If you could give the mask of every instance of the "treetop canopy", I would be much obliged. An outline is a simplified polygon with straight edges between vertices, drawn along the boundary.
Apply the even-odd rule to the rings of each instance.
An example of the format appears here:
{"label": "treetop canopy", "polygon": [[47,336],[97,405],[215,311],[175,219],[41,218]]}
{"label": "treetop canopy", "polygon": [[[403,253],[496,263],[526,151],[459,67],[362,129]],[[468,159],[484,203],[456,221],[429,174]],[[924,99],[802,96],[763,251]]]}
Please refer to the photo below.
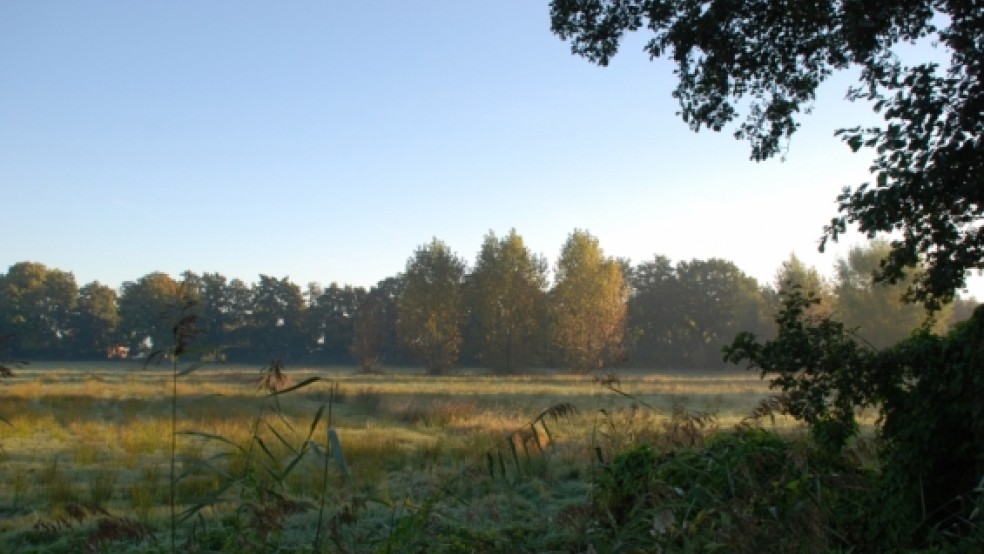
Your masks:
{"label": "treetop canopy", "polygon": [[[967,270],[984,268],[984,170],[984,89],[980,80],[984,61],[984,5],[978,0],[822,0],[808,1],[736,0],[552,0],[551,25],[553,32],[571,43],[572,52],[602,66],[616,54],[625,33],[646,30],[652,36],[643,49],[652,57],[668,57],[675,61],[678,84],[672,95],[679,100],[681,117],[693,130],[708,128],[719,131],[734,124],[734,136],[750,142],[752,160],[761,161],[779,154],[798,127],[799,114],[808,112],[820,84],[835,71],[854,66],[861,68],[858,86],[848,91],[848,99],[868,101],[885,122],[882,127],[842,129],[838,133],[851,149],[871,148],[876,156],[871,168],[875,180],[845,190],[838,198],[840,214],[825,227],[822,243],[837,239],[851,223],[870,238],[885,232],[893,237],[890,255],[883,261],[877,278],[894,283],[922,258],[930,269],[913,283],[910,297],[934,308],[951,299],[956,289],[963,287]],[[898,54],[899,45],[927,40],[940,46],[951,58],[946,68],[929,59],[907,67]]]}

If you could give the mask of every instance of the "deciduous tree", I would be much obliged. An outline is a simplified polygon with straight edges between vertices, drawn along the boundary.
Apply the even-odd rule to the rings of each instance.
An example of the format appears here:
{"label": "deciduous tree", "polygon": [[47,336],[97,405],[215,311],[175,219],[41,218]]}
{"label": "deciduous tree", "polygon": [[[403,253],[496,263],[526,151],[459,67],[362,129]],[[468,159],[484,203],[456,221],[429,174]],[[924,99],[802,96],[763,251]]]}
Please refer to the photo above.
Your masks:
{"label": "deciduous tree", "polygon": [[306,352],[306,341],[304,333],[305,303],[301,289],[287,277],[279,278],[260,274],[260,281],[253,286],[251,313],[249,317],[249,343],[254,356],[266,359],[294,360]]}
{"label": "deciduous tree", "polygon": [[585,231],[575,229],[563,246],[555,270],[555,284],[550,294],[551,339],[560,363],[569,369],[582,372],[591,371],[622,360],[623,353],[628,290],[620,262],[604,255],[597,239]]}
{"label": "deciduous tree", "polygon": [[828,316],[833,312],[835,300],[833,286],[815,267],[806,265],[795,254],[791,254],[789,258],[782,263],[776,274],[770,296],[770,307],[773,313],[778,313],[782,305],[782,298],[789,295],[794,289],[801,291],[804,295],[818,299],[817,303],[812,303],[807,309],[807,317],[820,318]]}
{"label": "deciduous tree", "polygon": [[680,286],[672,261],[665,256],[656,255],[653,260],[638,264],[632,272],[630,280],[630,294],[627,310],[628,335],[630,339],[630,361],[634,366],[654,368],[677,367],[680,359],[678,351],[678,325],[681,308],[680,301]]}
{"label": "deciduous tree", "polygon": [[397,330],[400,343],[430,372],[442,373],[452,368],[457,361],[462,343],[462,327],[465,315],[463,282],[465,271],[465,262],[456,255],[441,241],[435,238],[427,245],[419,247],[408,261],[403,277],[404,287],[398,302]]}
{"label": "deciduous tree", "polygon": [[349,286],[341,286],[333,282],[326,289],[320,290],[308,304],[307,313],[307,333],[311,347],[315,348],[318,360],[332,363],[344,363],[349,361],[350,349],[354,335],[354,319],[366,294],[365,289]]}
{"label": "deciduous tree", "polygon": [[72,319],[72,342],[75,355],[84,358],[105,358],[109,347],[118,341],[118,330],[120,319],[117,303],[117,294],[115,290],[98,282],[98,280],[81,287]]}
{"label": "deciduous tree", "polygon": [[183,296],[180,284],[167,274],[162,272],[153,272],[142,277],[136,281],[123,282],[119,300],[120,326],[121,336],[133,353],[165,349],[173,340],[173,327],[183,306]]}
{"label": "deciduous tree", "polygon": [[719,365],[722,358],[721,350],[739,331],[752,331],[761,335],[767,324],[765,303],[756,279],[746,275],[731,261],[713,258],[708,260],[696,260],[678,263],[676,270],[680,286],[681,322],[680,338],[686,366],[699,368]]}
{"label": "deciduous tree", "polygon": [[499,372],[514,372],[531,366],[536,361],[542,341],[541,332],[544,325],[546,312],[547,263],[545,259],[530,252],[514,228],[508,235],[500,239],[491,232],[486,236],[469,280],[469,305],[476,328],[477,354],[481,363]]}
{"label": "deciduous tree", "polygon": [[721,348],[740,330],[753,330],[757,333],[765,332],[770,326],[767,320],[768,308],[765,295],[755,279],[746,275],[732,262],[720,259],[694,260],[673,265],[665,256],[656,256],[653,261],[641,264],[631,273],[632,292],[629,302],[630,335],[633,339],[630,361],[634,365],[647,367],[703,369],[721,365]]}
{"label": "deciduous tree", "polygon": [[[907,337],[927,322],[927,313],[918,306],[904,302],[907,282],[901,281],[894,284],[876,281],[875,276],[879,268],[879,263],[890,251],[890,245],[883,241],[874,241],[867,246],[852,248],[845,257],[839,259],[836,265],[836,318],[866,342],[877,349],[886,348]],[[947,313],[937,313],[936,317],[945,322],[948,317]],[[938,330],[944,330],[941,325]]]}
{"label": "deciduous tree", "polygon": [[363,370],[371,371],[377,369],[386,360],[393,361],[397,356],[396,338],[397,302],[402,294],[403,284],[402,275],[382,280],[368,292],[360,303],[353,322],[353,337],[350,351]]}
{"label": "deciduous tree", "polygon": [[71,333],[71,318],[78,295],[78,288],[73,274],[32,262],[20,262],[11,266],[6,275],[0,276],[0,334],[12,336],[11,350],[14,356],[37,357],[54,357],[63,355]]}

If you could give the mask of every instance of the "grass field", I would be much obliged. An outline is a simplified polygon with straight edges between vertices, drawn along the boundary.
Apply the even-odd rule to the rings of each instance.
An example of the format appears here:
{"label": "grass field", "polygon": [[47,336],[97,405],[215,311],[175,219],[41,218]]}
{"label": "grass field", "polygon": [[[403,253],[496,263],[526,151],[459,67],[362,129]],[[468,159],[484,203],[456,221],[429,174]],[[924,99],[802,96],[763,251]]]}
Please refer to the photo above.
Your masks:
{"label": "grass field", "polygon": [[[752,373],[619,371],[608,387],[592,376],[550,373],[516,376],[489,376],[474,370],[440,378],[405,369],[365,375],[348,368],[286,368],[292,384],[318,377],[316,382],[273,399],[257,387],[260,367],[209,366],[177,378],[176,417],[172,422],[172,368],[121,362],[88,364],[30,364],[1,384],[0,414],[10,424],[0,426],[0,551],[72,552],[83,546],[94,550],[147,552],[170,551],[171,463],[176,463],[175,512],[200,505],[196,516],[180,522],[176,534],[183,545],[205,544],[205,550],[348,551],[402,551],[392,545],[416,545],[417,513],[452,527],[464,544],[487,544],[490,552],[519,528],[546,534],[568,532],[557,520],[584,502],[589,492],[585,476],[598,461],[640,440],[656,441],[676,412],[708,413],[714,418],[694,418],[705,432],[739,423],[768,393],[767,385]],[[793,432],[793,422],[781,420],[769,424]],[[172,423],[177,435],[174,458],[171,452]]]}

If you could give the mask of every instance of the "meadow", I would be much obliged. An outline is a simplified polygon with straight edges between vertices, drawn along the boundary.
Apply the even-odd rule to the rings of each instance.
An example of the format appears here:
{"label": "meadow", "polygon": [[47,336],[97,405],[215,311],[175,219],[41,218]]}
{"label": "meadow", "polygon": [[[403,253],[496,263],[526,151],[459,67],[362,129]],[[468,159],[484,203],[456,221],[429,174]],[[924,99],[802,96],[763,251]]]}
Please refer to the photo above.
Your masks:
{"label": "meadow", "polygon": [[[581,530],[574,515],[588,503],[592,469],[633,444],[671,441],[696,443],[719,428],[731,428],[746,418],[769,393],[767,385],[751,372],[646,372],[621,369],[608,377],[551,372],[502,376],[467,370],[446,377],[402,368],[369,375],[344,367],[286,368],[280,390],[303,385],[278,396],[259,386],[260,366],[205,365],[172,381],[176,367],[127,361],[95,363],[31,363],[2,383],[0,439],[0,552],[171,551],[173,508],[175,545],[189,551],[362,552],[560,550]],[[783,433],[799,432],[794,422],[781,418],[763,423]]]}

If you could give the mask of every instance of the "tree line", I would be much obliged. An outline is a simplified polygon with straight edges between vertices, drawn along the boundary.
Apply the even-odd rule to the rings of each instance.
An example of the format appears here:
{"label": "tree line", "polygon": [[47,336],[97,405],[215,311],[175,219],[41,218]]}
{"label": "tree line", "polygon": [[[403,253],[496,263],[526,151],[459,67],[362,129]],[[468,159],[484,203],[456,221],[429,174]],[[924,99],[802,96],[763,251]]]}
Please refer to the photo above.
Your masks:
{"label": "tree line", "polygon": [[286,277],[263,275],[253,284],[219,274],[186,271],[176,278],[158,271],[124,283],[118,291],[97,281],[79,287],[72,273],[33,262],[19,262],[0,275],[0,332],[9,358],[83,360],[111,356],[142,357],[171,343],[174,323],[182,315],[196,315],[199,344],[214,347],[213,355],[236,362],[265,362],[275,358],[293,363],[356,364],[370,371],[384,365],[419,365],[438,374],[463,366],[482,367],[505,374],[541,367],[586,371],[617,365],[644,368],[710,368],[722,365],[721,348],[742,330],[766,337],[775,335],[774,317],[782,294],[794,286],[817,298],[816,316],[835,314],[863,340],[878,348],[893,344],[924,324],[940,330],[969,315],[976,301],[959,300],[927,323],[924,309],[900,301],[906,283],[876,283],[872,276],[890,247],[882,241],[856,248],[837,262],[835,278],[828,280],[793,256],[779,266],[774,282],[761,284],[730,261],[718,258],[673,262],[661,254],[637,264],[605,255],[597,238],[582,229],[571,232],[552,270],[544,256],[533,254],[515,229],[504,236],[486,235],[472,267],[438,238],[416,248],[402,272],[382,280],[370,288],[312,283],[303,288]]}

